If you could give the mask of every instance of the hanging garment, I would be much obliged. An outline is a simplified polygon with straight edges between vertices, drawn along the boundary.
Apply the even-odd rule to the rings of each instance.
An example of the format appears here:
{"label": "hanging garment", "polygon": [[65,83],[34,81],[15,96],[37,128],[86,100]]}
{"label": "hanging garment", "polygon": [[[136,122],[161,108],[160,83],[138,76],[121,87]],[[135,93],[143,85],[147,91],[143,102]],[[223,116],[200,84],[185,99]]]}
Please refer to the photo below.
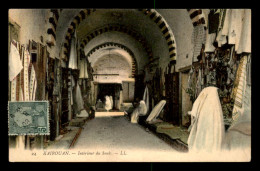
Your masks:
{"label": "hanging garment", "polygon": [[240,39],[238,43],[237,52],[237,54],[241,54],[243,52],[247,53],[251,53],[251,10],[249,9],[245,9],[242,15],[242,24],[241,35]]}
{"label": "hanging garment", "polygon": [[245,11],[242,9],[232,9],[231,11],[230,18],[229,22],[230,21],[228,37],[228,43],[231,44],[235,44],[235,51],[237,51],[240,40],[242,27],[242,13]]}
{"label": "hanging garment", "polygon": [[23,89],[24,95],[24,99],[25,101],[29,101],[30,100],[29,85],[29,72],[30,56],[29,51],[26,49],[24,52],[24,63],[23,68],[24,66],[23,71],[23,85],[24,91]]}
{"label": "hanging garment", "polygon": [[215,47],[213,45],[214,42],[216,37],[216,33],[211,33],[213,34],[207,34],[206,38],[205,51],[203,52],[214,52],[215,51]]}
{"label": "hanging garment", "polygon": [[[148,113],[149,109],[149,94],[148,87],[146,86],[143,97],[143,101],[145,102],[147,110]],[[146,112],[146,114],[147,114],[147,113]]]}
{"label": "hanging garment", "polygon": [[200,93],[202,88],[201,84],[202,86],[202,76],[201,69],[199,69],[199,71],[196,85],[196,95],[197,97]]}
{"label": "hanging garment", "polygon": [[9,57],[9,80],[12,81],[21,71],[23,67],[20,57],[19,51],[18,50],[12,42],[11,43]]}
{"label": "hanging garment", "polygon": [[80,71],[79,78],[88,78],[88,70],[87,63],[85,59],[81,60],[80,61]]}
{"label": "hanging garment", "polygon": [[218,31],[220,19],[219,15],[220,15],[219,11],[211,10],[208,16],[208,22],[209,34],[214,33],[216,33]]}
{"label": "hanging garment", "polygon": [[191,129],[190,134],[188,140],[188,145],[189,151],[193,152],[204,151],[208,152],[217,151],[221,150],[222,145],[224,136],[224,128],[223,115],[218,93],[216,87],[208,87],[204,88],[195,101],[192,108],[192,111],[188,112],[192,116]]}
{"label": "hanging garment", "polygon": [[37,80],[36,79],[36,75],[35,70],[33,65],[31,63],[31,67],[30,82],[30,100],[34,100],[35,95],[34,94],[36,93],[35,89],[36,91],[36,86],[35,88]]}
{"label": "hanging garment", "polygon": [[77,83],[76,89],[75,100],[77,106],[77,110],[76,113],[80,113],[80,111],[84,109],[84,103],[81,92],[79,84]]}
{"label": "hanging garment", "polygon": [[251,85],[251,55],[248,56],[247,69],[247,75],[246,76],[247,80],[247,84],[250,85]]}
{"label": "hanging garment", "polygon": [[111,104],[111,102],[109,96],[105,96],[105,109],[108,111],[112,109]]}
{"label": "hanging garment", "polygon": [[236,77],[236,81],[235,79],[234,85],[237,85],[233,88],[232,97],[235,101],[232,113],[232,118],[233,120],[232,125],[235,124],[235,123],[242,114],[243,114],[244,110],[243,101],[245,97],[245,89],[247,84],[246,83],[246,70],[247,60],[247,56],[243,56],[240,61],[240,63],[237,72]]}
{"label": "hanging garment", "polygon": [[76,39],[75,41],[76,37],[76,30],[74,34],[74,35],[71,39],[71,45],[70,49],[69,62],[68,68],[74,69],[78,69],[77,58],[77,54],[76,43]]}
{"label": "hanging garment", "polygon": [[154,107],[146,120],[147,122],[151,122],[155,119],[157,118],[164,106],[165,106],[166,102],[165,100],[162,100]]}
{"label": "hanging garment", "polygon": [[141,100],[139,106],[135,109],[134,110],[131,116],[131,123],[137,123],[139,118],[139,116],[143,116],[146,115],[147,111],[147,107],[146,106],[145,101]]}
{"label": "hanging garment", "polygon": [[227,37],[226,36],[222,34],[222,30],[221,29],[218,33],[218,37],[217,35],[216,41],[218,42],[218,47],[220,47],[225,44],[227,43]]}
{"label": "hanging garment", "polygon": [[203,25],[197,25],[199,26],[195,26],[193,30],[192,43],[193,41],[194,47],[193,60],[194,62],[198,61],[197,57],[199,56],[201,52],[202,44],[205,44],[206,40],[206,32]]}

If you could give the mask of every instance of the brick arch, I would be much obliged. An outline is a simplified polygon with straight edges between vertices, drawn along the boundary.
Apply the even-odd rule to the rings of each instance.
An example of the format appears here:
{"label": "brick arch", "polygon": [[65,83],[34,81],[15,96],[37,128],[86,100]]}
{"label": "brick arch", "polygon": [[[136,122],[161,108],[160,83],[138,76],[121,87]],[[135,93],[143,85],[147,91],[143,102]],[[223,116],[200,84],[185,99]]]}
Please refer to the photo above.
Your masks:
{"label": "brick arch", "polygon": [[138,68],[136,59],[134,53],[127,47],[125,45],[113,42],[105,42],[107,43],[103,43],[99,45],[98,45],[90,50],[86,55],[86,57],[89,57],[90,56],[95,52],[104,48],[111,47],[116,47],[121,49],[125,51],[131,56],[132,60],[132,77],[134,78],[138,73],[137,67]]}
{"label": "brick arch", "polygon": [[61,9],[50,9],[48,12],[48,21],[47,26],[48,24],[47,29],[47,42],[46,42],[49,47],[51,47],[55,45],[56,45],[56,31],[57,25],[61,11],[63,10]]}
{"label": "brick arch", "polygon": [[203,9],[187,9],[188,12],[191,20],[192,20],[192,23],[194,27],[196,26],[203,25],[205,30],[207,29],[206,19],[204,14],[202,10]]}
{"label": "brick arch", "polygon": [[154,9],[139,9],[139,11],[140,11],[147,16],[152,20],[154,21],[161,31],[168,45],[169,54],[170,60],[170,62],[175,64],[176,63],[176,59],[177,53],[175,39],[171,29],[168,25],[163,17]]}
{"label": "brick arch", "polygon": [[[169,51],[169,55],[171,63],[176,63],[176,55],[177,57],[176,45],[174,36],[170,28],[164,19],[156,10],[152,9],[139,9],[138,11],[142,12],[143,14],[147,16],[155,22],[160,29],[164,37],[167,42]],[[65,36],[65,40],[64,44],[62,48],[62,55],[65,55],[65,57],[63,58],[68,59],[69,47],[72,35],[76,29],[79,24],[85,19],[88,18],[86,17],[97,10],[95,9],[83,9],[85,10],[81,10],[77,16],[75,16],[69,27]],[[151,56],[149,59],[152,60],[152,51],[148,51],[149,56]]]}
{"label": "brick arch", "polygon": [[151,61],[153,59],[152,50],[148,45],[146,41],[139,33],[128,27],[123,25],[114,24],[112,25],[107,25],[101,28],[97,29],[85,36],[85,37],[81,42],[80,46],[83,48],[87,45],[87,43],[96,37],[106,32],[113,31],[121,32],[129,35],[139,42],[140,42],[145,51],[147,52],[149,60]]}

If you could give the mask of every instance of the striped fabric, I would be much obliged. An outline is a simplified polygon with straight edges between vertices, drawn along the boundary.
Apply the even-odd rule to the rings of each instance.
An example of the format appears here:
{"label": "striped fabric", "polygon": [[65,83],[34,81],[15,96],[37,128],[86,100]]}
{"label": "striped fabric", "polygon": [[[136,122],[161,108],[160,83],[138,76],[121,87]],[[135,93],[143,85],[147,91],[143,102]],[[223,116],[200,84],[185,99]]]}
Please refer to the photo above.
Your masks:
{"label": "striped fabric", "polygon": [[22,46],[19,46],[19,48],[21,59],[23,65],[23,69],[21,71],[11,83],[11,101],[34,101],[35,99],[37,83],[36,80],[36,76],[34,68],[30,60],[30,55],[28,51]]}
{"label": "striped fabric", "polygon": [[235,99],[234,108],[233,107],[232,118],[233,120],[237,120],[237,119],[241,114],[240,115],[243,105],[242,107],[244,95],[246,83],[246,70],[247,60],[247,56],[243,56],[240,61],[240,63],[237,71],[236,78],[234,84],[234,88],[232,94],[232,98]]}

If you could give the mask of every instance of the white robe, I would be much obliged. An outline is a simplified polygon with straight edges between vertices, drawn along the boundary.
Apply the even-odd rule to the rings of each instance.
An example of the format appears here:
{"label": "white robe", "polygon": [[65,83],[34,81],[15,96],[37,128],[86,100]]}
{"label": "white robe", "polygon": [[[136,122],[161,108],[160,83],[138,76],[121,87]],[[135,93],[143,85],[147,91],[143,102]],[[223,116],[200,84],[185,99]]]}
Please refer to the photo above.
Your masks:
{"label": "white robe", "polygon": [[105,96],[105,108],[107,111],[112,109],[111,104],[110,97],[109,96]]}
{"label": "white robe", "polygon": [[69,62],[68,68],[75,69],[79,68],[77,66],[77,54],[76,43],[76,39],[75,41],[76,37],[76,33],[75,33],[71,40],[71,45],[70,49]]}
{"label": "white robe", "polygon": [[23,67],[22,62],[20,59],[20,55],[19,52],[15,46],[11,43],[9,57],[9,80],[12,81],[21,71]]}
{"label": "white robe", "polygon": [[166,103],[166,101],[165,100],[161,100],[153,109],[150,114],[146,120],[148,122],[150,122],[157,118],[157,117],[160,113]]}
{"label": "white robe", "polygon": [[208,87],[204,88],[195,101],[192,108],[192,111],[189,112],[194,119],[192,119],[192,126],[188,140],[189,151],[194,152],[203,151],[205,152],[220,151],[222,146],[225,132],[224,129],[223,115],[221,106],[218,93],[216,87]]}
{"label": "white robe", "polygon": [[145,103],[142,99],[142,101],[140,101],[140,105],[134,110],[131,116],[131,123],[137,123],[140,115],[141,116],[142,116],[146,114],[147,112],[147,108]]}

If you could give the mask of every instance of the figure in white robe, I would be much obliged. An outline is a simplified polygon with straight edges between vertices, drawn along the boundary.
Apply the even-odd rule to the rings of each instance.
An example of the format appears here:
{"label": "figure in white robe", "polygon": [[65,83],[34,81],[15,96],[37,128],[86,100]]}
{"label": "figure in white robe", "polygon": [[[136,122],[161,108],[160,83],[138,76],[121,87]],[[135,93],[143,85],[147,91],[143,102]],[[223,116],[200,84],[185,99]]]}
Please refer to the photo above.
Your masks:
{"label": "figure in white robe", "polygon": [[166,102],[165,100],[161,100],[153,109],[146,120],[148,123],[154,122],[155,121],[162,110],[166,103]]}
{"label": "figure in white robe", "polygon": [[188,140],[188,147],[190,152],[197,152],[201,151],[206,152],[220,151],[223,144],[224,134],[225,134],[224,129],[223,115],[218,93],[216,87],[208,87],[203,89],[194,103],[192,109],[189,113],[192,117],[190,134]]}
{"label": "figure in white robe", "polygon": [[105,96],[105,108],[107,111],[107,112],[112,109],[111,104],[110,97],[109,96]]}
{"label": "figure in white robe", "polygon": [[143,116],[146,115],[147,111],[147,108],[145,102],[142,100],[139,105],[133,112],[131,116],[131,123],[137,123],[139,118],[139,116]]}
{"label": "figure in white robe", "polygon": [[111,96],[109,96],[111,105],[111,109],[113,109],[113,97]]}

